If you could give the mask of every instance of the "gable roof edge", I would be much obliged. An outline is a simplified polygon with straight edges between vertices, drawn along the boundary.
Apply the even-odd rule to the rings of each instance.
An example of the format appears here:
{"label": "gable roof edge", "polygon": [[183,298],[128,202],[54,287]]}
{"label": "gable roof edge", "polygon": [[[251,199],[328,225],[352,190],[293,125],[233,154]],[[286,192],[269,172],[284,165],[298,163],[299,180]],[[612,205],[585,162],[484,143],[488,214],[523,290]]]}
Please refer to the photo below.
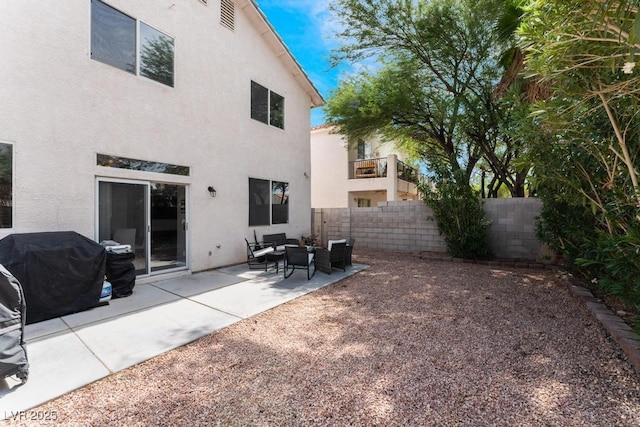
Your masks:
{"label": "gable roof edge", "polygon": [[276,55],[281,59],[287,69],[310,97],[310,108],[323,106],[325,102],[323,98],[301,66],[267,19],[254,0],[241,0],[236,3],[242,9]]}

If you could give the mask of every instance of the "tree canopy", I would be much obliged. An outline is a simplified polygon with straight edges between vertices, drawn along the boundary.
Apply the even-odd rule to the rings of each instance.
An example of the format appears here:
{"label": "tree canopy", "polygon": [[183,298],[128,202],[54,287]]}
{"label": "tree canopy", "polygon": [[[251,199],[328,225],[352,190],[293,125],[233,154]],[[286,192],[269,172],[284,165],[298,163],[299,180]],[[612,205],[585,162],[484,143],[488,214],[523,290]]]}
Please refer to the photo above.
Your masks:
{"label": "tree canopy", "polygon": [[520,46],[527,54],[525,73],[544,79],[548,84],[550,97],[534,105],[530,119],[539,123],[538,134],[543,136],[529,145],[533,164],[535,184],[544,203],[539,228],[543,240],[566,255],[572,263],[597,280],[601,287],[640,307],[640,197],[638,160],[640,153],[640,71],[636,67],[636,54],[640,48],[640,20],[637,0],[528,0],[525,4],[521,25],[518,30]]}
{"label": "tree canopy", "polygon": [[[334,61],[370,64],[365,70],[344,80],[328,101],[326,108],[328,120],[338,131],[354,140],[378,132],[384,140],[399,143],[434,168],[445,168],[452,172],[467,184],[478,162],[487,151],[504,142],[495,133],[499,110],[492,99],[492,93],[501,73],[499,65],[500,45],[494,27],[499,1],[487,0],[427,1],[384,0],[374,2],[367,0],[336,0],[332,7],[344,29],[339,35],[342,45],[334,54]],[[509,170],[510,166],[497,163],[507,157],[497,156],[487,159],[492,169]]]}

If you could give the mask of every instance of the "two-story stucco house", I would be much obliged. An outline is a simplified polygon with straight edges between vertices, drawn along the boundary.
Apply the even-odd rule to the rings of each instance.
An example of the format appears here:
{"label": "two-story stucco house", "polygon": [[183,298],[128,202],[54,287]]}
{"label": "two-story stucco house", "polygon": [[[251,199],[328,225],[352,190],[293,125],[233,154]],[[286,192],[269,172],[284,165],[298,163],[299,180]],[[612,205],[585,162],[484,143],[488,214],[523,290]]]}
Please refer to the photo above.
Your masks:
{"label": "two-story stucco house", "polygon": [[253,0],[22,0],[0,2],[0,100],[0,238],[13,233],[73,230],[96,241],[111,240],[132,245],[136,252],[135,266],[140,277],[185,270],[199,271],[246,260],[244,237],[284,231],[294,238],[311,230],[310,185],[310,109],[323,104],[323,99]]}
{"label": "two-story stucco house", "polygon": [[389,144],[385,144],[378,137],[373,136],[365,140],[360,140],[350,144],[344,136],[334,132],[331,126],[324,125],[311,128],[311,152],[312,176],[311,180],[312,208],[376,207],[379,202],[420,199],[417,184],[420,177],[418,171],[405,163],[406,154]]}

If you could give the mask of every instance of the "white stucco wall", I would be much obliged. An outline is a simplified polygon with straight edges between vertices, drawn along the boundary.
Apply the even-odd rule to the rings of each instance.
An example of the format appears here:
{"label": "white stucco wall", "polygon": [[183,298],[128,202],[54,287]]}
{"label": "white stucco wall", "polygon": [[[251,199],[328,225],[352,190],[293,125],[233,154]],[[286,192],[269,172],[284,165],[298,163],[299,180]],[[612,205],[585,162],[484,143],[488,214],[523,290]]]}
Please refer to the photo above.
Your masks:
{"label": "white stucco wall", "polygon": [[[415,192],[415,186],[407,183],[400,183],[392,177],[394,173],[385,178],[349,179],[349,168],[353,166],[350,162],[357,160],[357,148],[353,146],[348,148],[347,139],[343,135],[332,133],[332,128],[328,126],[319,126],[311,130],[311,167],[312,171],[311,188],[311,202],[313,208],[334,208],[357,207],[357,198],[367,198],[371,200],[371,206],[375,206],[380,202],[391,200],[396,200],[401,192]],[[382,142],[379,137],[373,136],[366,140],[371,148],[370,158],[386,159],[390,165],[396,161],[406,159],[406,154],[392,144]]]}
{"label": "white stucco wall", "polygon": [[[199,0],[111,0],[107,3],[175,38],[175,88],[150,80],[90,59],[91,1],[74,0],[22,0],[0,2],[0,25],[2,29],[0,80],[0,141],[14,143],[14,228],[0,230],[0,238],[12,233],[72,230],[96,240],[96,177],[122,178],[186,184],[189,196],[189,225],[190,267],[194,272],[246,260],[244,237],[252,238],[254,228],[258,235],[282,231],[294,237],[310,232],[310,183],[303,174],[311,170],[309,132],[310,98],[240,8],[236,8],[235,32],[219,24],[219,3],[213,0],[206,7]],[[290,186],[289,224],[260,227],[248,227],[248,177],[289,182]],[[250,85],[251,79],[285,97],[285,130],[250,119]],[[190,166],[190,177],[117,169],[96,166],[96,153]],[[213,184],[218,196],[212,199],[206,189]]]}
{"label": "white stucco wall", "polygon": [[348,158],[347,143],[343,136],[336,134],[331,134],[329,127],[319,127],[311,130],[311,185],[312,207],[316,208],[325,207],[335,208],[348,206],[348,194],[347,187],[349,162]]}

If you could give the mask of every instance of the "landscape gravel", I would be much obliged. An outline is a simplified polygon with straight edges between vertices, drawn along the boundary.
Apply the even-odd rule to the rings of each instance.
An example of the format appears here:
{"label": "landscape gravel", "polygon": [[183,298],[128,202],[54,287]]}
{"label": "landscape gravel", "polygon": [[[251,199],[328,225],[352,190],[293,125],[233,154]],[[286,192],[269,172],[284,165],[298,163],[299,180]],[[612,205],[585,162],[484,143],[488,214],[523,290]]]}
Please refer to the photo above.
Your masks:
{"label": "landscape gravel", "polygon": [[56,424],[72,426],[199,426],[316,426],[640,426],[640,376],[581,301],[570,295],[558,272],[422,260],[414,254],[356,250],[353,261],[370,265],[368,269],[337,283],[216,332],[190,344],[98,381],[33,410],[55,412]]}

